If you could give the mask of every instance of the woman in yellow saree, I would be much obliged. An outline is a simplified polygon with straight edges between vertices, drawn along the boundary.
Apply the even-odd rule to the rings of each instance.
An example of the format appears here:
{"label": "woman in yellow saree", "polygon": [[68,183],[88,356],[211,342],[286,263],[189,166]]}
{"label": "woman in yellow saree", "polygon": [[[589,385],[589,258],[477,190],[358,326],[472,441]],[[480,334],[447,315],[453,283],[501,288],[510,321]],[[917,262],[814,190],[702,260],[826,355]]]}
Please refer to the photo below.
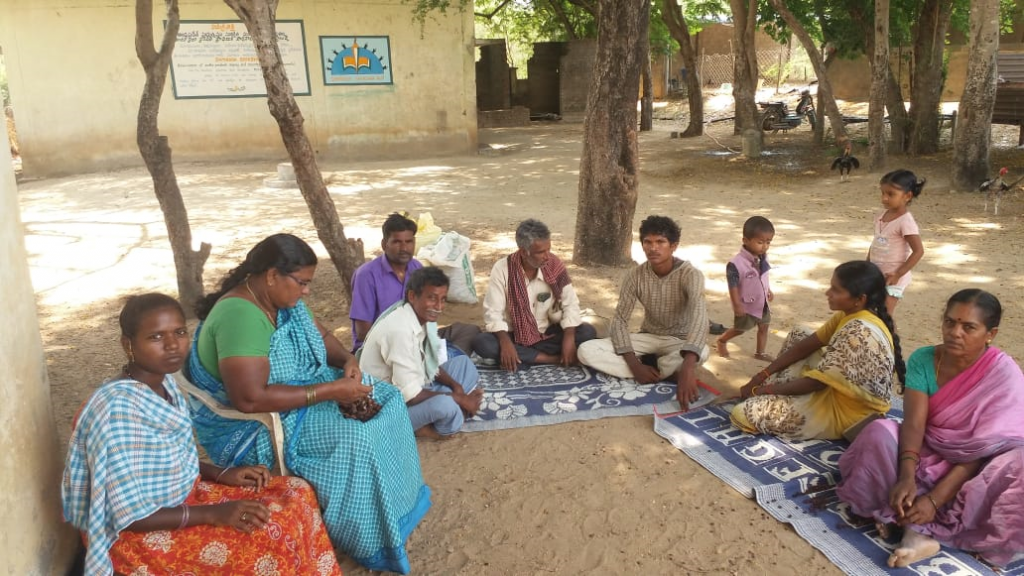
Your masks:
{"label": "woman in yellow saree", "polygon": [[814,333],[796,328],[787,338],[778,357],[740,389],[742,400],[731,412],[733,424],[746,432],[771,434],[793,439],[838,439],[865,419],[886,413],[890,407],[894,374],[902,381],[905,373],[899,340],[885,306],[887,280],[875,265],[866,261],[852,261],[837,266],[826,294],[830,309],[836,313]]}

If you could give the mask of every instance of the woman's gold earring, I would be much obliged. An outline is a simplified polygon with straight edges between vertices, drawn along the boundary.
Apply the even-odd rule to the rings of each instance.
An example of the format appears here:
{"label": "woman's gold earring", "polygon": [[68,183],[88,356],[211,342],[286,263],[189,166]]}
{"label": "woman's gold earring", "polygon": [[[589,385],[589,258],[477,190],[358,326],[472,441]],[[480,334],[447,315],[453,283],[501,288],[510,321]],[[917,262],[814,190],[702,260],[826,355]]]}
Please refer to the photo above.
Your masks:
{"label": "woman's gold earring", "polygon": [[128,356],[129,362],[134,362],[134,356],[131,345],[131,341],[128,344]]}

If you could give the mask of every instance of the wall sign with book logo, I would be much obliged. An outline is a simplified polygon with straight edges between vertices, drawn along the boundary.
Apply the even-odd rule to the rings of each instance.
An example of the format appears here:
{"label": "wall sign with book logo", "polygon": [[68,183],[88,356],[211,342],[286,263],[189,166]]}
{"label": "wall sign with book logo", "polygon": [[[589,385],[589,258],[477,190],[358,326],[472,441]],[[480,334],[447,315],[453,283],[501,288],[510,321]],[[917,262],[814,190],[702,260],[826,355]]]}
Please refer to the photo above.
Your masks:
{"label": "wall sign with book logo", "polygon": [[388,36],[320,36],[322,67],[325,85],[344,85],[393,84],[390,49],[390,41]]}

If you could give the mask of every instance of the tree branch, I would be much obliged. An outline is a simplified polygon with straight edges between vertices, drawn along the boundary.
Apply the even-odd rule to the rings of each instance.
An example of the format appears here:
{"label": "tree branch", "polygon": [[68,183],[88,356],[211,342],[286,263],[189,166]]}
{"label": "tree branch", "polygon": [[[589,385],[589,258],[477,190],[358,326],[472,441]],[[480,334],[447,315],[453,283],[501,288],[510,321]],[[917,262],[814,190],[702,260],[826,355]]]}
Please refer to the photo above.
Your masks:
{"label": "tree branch", "polygon": [[490,20],[508,4],[512,0],[503,0],[492,12],[486,13],[474,12],[474,16],[484,18]]}
{"label": "tree branch", "polygon": [[145,70],[148,70],[154,63],[157,57],[157,53],[154,44],[153,28],[152,23],[153,18],[152,11],[152,0],[137,0],[135,13],[136,23],[136,34],[135,41],[137,57]]}
{"label": "tree branch", "polygon": [[178,4],[178,0],[165,0],[167,11],[167,22],[159,53],[159,58],[169,60],[176,42],[177,37],[180,27],[180,16]]}
{"label": "tree branch", "polygon": [[568,36],[572,39],[578,39],[579,37],[576,32],[575,28],[563,9],[559,1],[560,0],[547,0],[552,9],[562,22]]}
{"label": "tree branch", "polygon": [[595,2],[588,0],[567,0],[572,4],[584,10],[596,18],[598,14],[598,6]]}

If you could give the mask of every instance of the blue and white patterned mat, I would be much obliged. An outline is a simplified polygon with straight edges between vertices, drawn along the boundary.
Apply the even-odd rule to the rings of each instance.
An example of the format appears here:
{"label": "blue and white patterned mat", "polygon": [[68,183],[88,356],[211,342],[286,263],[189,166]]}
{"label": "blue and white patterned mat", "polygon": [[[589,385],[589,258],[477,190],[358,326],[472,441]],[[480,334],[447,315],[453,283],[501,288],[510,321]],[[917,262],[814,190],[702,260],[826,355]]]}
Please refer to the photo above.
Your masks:
{"label": "blue and white patterned mat", "polygon": [[[662,418],[655,418],[655,431],[720,479],[747,497],[753,497],[770,514],[779,521],[791,524],[798,534],[819,550],[847,574],[860,576],[914,573],[931,576],[994,575],[995,571],[969,554],[945,547],[936,556],[919,562],[906,569],[889,569],[885,562],[897,542],[881,538],[872,522],[855,516],[835,495],[834,486],[839,481],[838,459],[847,446],[847,442],[817,440],[794,442],[763,435],[751,436],[732,426],[728,415],[733,404],[723,404]],[[1024,559],[997,573],[1003,576],[1024,576]],[[896,409],[889,415],[902,418],[902,411]]]}
{"label": "blue and white patterned mat", "polygon": [[[616,378],[582,366],[566,368],[559,366],[540,365],[523,368],[513,373],[498,369],[480,369],[480,385],[484,391],[483,407],[474,418],[467,419],[462,431],[487,431],[567,422],[617,416],[652,415],[655,406],[659,413],[677,412],[680,407],[675,399],[676,387],[674,381],[643,385],[629,379]],[[701,406],[712,401],[716,396],[702,387],[700,399],[693,405]]]}

